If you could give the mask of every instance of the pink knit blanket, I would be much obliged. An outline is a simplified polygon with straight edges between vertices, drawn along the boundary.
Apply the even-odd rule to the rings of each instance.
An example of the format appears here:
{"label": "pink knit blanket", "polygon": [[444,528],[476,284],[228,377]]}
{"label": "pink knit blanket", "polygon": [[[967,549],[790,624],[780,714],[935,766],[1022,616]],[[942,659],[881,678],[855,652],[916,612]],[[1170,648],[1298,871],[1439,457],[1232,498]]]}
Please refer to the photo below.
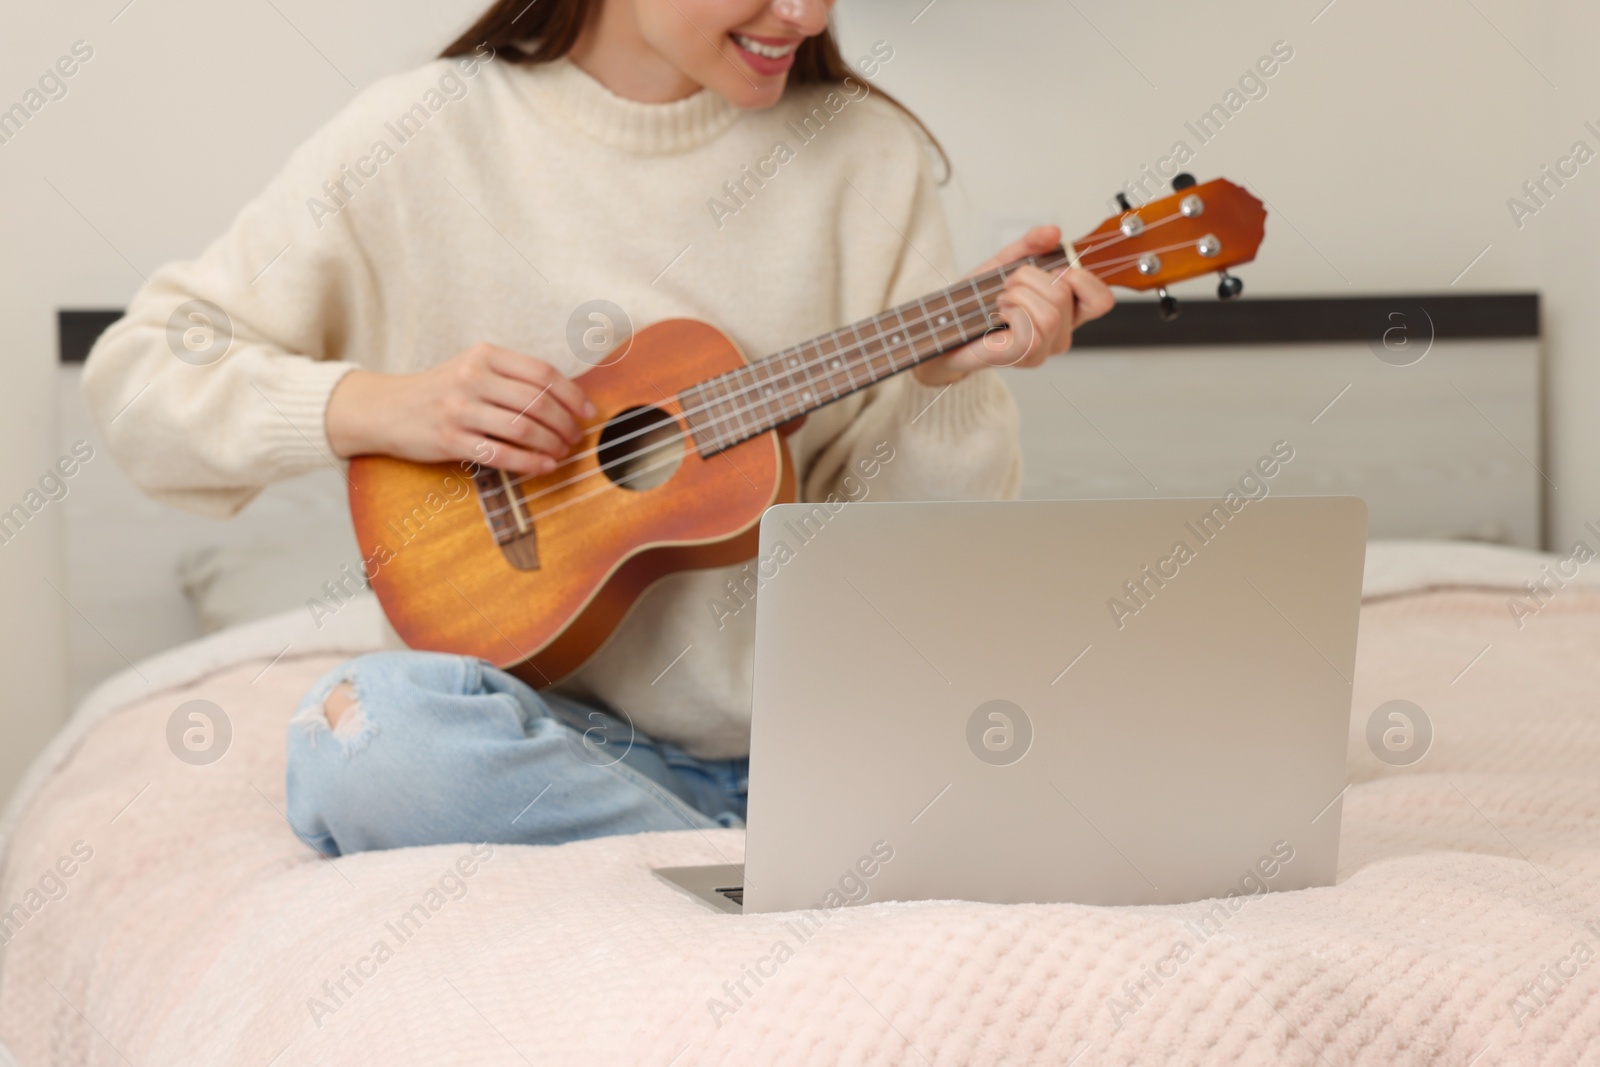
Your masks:
{"label": "pink knit blanket", "polygon": [[[147,684],[124,678],[46,756],[12,812],[0,896],[0,1037],[18,1064],[248,1065],[609,1063],[1076,1064],[1600,1064],[1600,591],[1569,585],[1530,614],[1512,612],[1509,590],[1385,588],[1362,614],[1337,886],[1172,907],[994,906],[958,902],[880,903],[830,912],[819,926],[780,916],[718,915],[653,878],[650,867],[739,860],[740,831],[633,836],[549,848],[448,846],[319,859],[290,834],[283,817],[284,729],[293,704],[313,679],[354,648],[298,637],[276,660],[280,633],[264,626],[248,656],[215,645],[142,668]],[[1415,702],[1433,723],[1433,747],[1419,763],[1399,769],[1378,761],[1366,740],[1370,712],[1393,698]],[[167,736],[174,709],[193,699],[223,707],[232,730],[225,757],[207,765],[176,759]],[[360,647],[370,635],[346,629],[345,644]]]}

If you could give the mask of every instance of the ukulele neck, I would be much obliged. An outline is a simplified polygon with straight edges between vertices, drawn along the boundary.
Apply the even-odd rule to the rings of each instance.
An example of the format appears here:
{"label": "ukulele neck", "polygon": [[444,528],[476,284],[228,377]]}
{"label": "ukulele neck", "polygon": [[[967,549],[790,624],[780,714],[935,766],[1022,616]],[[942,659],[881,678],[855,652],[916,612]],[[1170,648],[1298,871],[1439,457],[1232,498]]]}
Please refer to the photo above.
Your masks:
{"label": "ukulele neck", "polygon": [[700,455],[709,456],[764,433],[841,398],[972,341],[1003,325],[996,302],[1012,272],[1027,264],[1052,272],[1068,265],[1070,255],[1060,246],[1048,252],[1025,258],[783,351],[685,390],[678,397]]}

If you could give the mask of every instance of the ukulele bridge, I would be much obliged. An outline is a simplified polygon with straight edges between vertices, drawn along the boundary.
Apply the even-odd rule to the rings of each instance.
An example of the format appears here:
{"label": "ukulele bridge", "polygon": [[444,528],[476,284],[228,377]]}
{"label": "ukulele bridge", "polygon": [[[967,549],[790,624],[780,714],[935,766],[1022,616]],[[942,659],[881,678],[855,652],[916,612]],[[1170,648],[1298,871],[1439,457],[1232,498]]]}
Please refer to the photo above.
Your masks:
{"label": "ukulele bridge", "polygon": [[474,478],[479,498],[492,535],[508,562],[518,570],[538,570],[540,566],[538,548],[537,532],[525,502],[517,492],[511,476],[503,471],[482,467]]}

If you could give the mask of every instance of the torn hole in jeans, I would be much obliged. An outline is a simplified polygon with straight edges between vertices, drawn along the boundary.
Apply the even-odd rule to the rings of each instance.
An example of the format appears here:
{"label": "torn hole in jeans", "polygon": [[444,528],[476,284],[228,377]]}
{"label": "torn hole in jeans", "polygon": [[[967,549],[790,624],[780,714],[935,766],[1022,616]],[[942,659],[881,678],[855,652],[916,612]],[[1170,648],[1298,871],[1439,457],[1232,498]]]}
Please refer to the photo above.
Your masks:
{"label": "torn hole in jeans", "polygon": [[370,722],[353,681],[346,679],[337,684],[322,701],[320,705],[313,704],[304,709],[294,720],[314,736],[320,730],[326,730],[343,743],[347,751],[360,751],[375,731],[375,726]]}
{"label": "torn hole in jeans", "polygon": [[336,736],[347,739],[359,732],[365,713],[351,681],[344,681],[333,689],[323,703],[323,710],[330,727]]}

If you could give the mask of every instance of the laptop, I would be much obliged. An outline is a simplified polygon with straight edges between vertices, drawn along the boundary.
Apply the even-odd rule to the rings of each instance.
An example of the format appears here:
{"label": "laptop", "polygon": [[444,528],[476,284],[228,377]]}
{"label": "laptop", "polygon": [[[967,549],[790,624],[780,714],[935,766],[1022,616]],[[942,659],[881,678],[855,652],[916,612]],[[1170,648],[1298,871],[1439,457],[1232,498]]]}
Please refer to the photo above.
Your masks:
{"label": "laptop", "polygon": [[954,899],[998,903],[1166,904],[1332,884],[1336,873],[1367,520],[1365,502],[1351,497],[1228,498],[958,503],[871,502],[775,505],[761,521],[750,776],[745,865],[659,869],[666,882],[728,913],[811,911],[890,900]]}

